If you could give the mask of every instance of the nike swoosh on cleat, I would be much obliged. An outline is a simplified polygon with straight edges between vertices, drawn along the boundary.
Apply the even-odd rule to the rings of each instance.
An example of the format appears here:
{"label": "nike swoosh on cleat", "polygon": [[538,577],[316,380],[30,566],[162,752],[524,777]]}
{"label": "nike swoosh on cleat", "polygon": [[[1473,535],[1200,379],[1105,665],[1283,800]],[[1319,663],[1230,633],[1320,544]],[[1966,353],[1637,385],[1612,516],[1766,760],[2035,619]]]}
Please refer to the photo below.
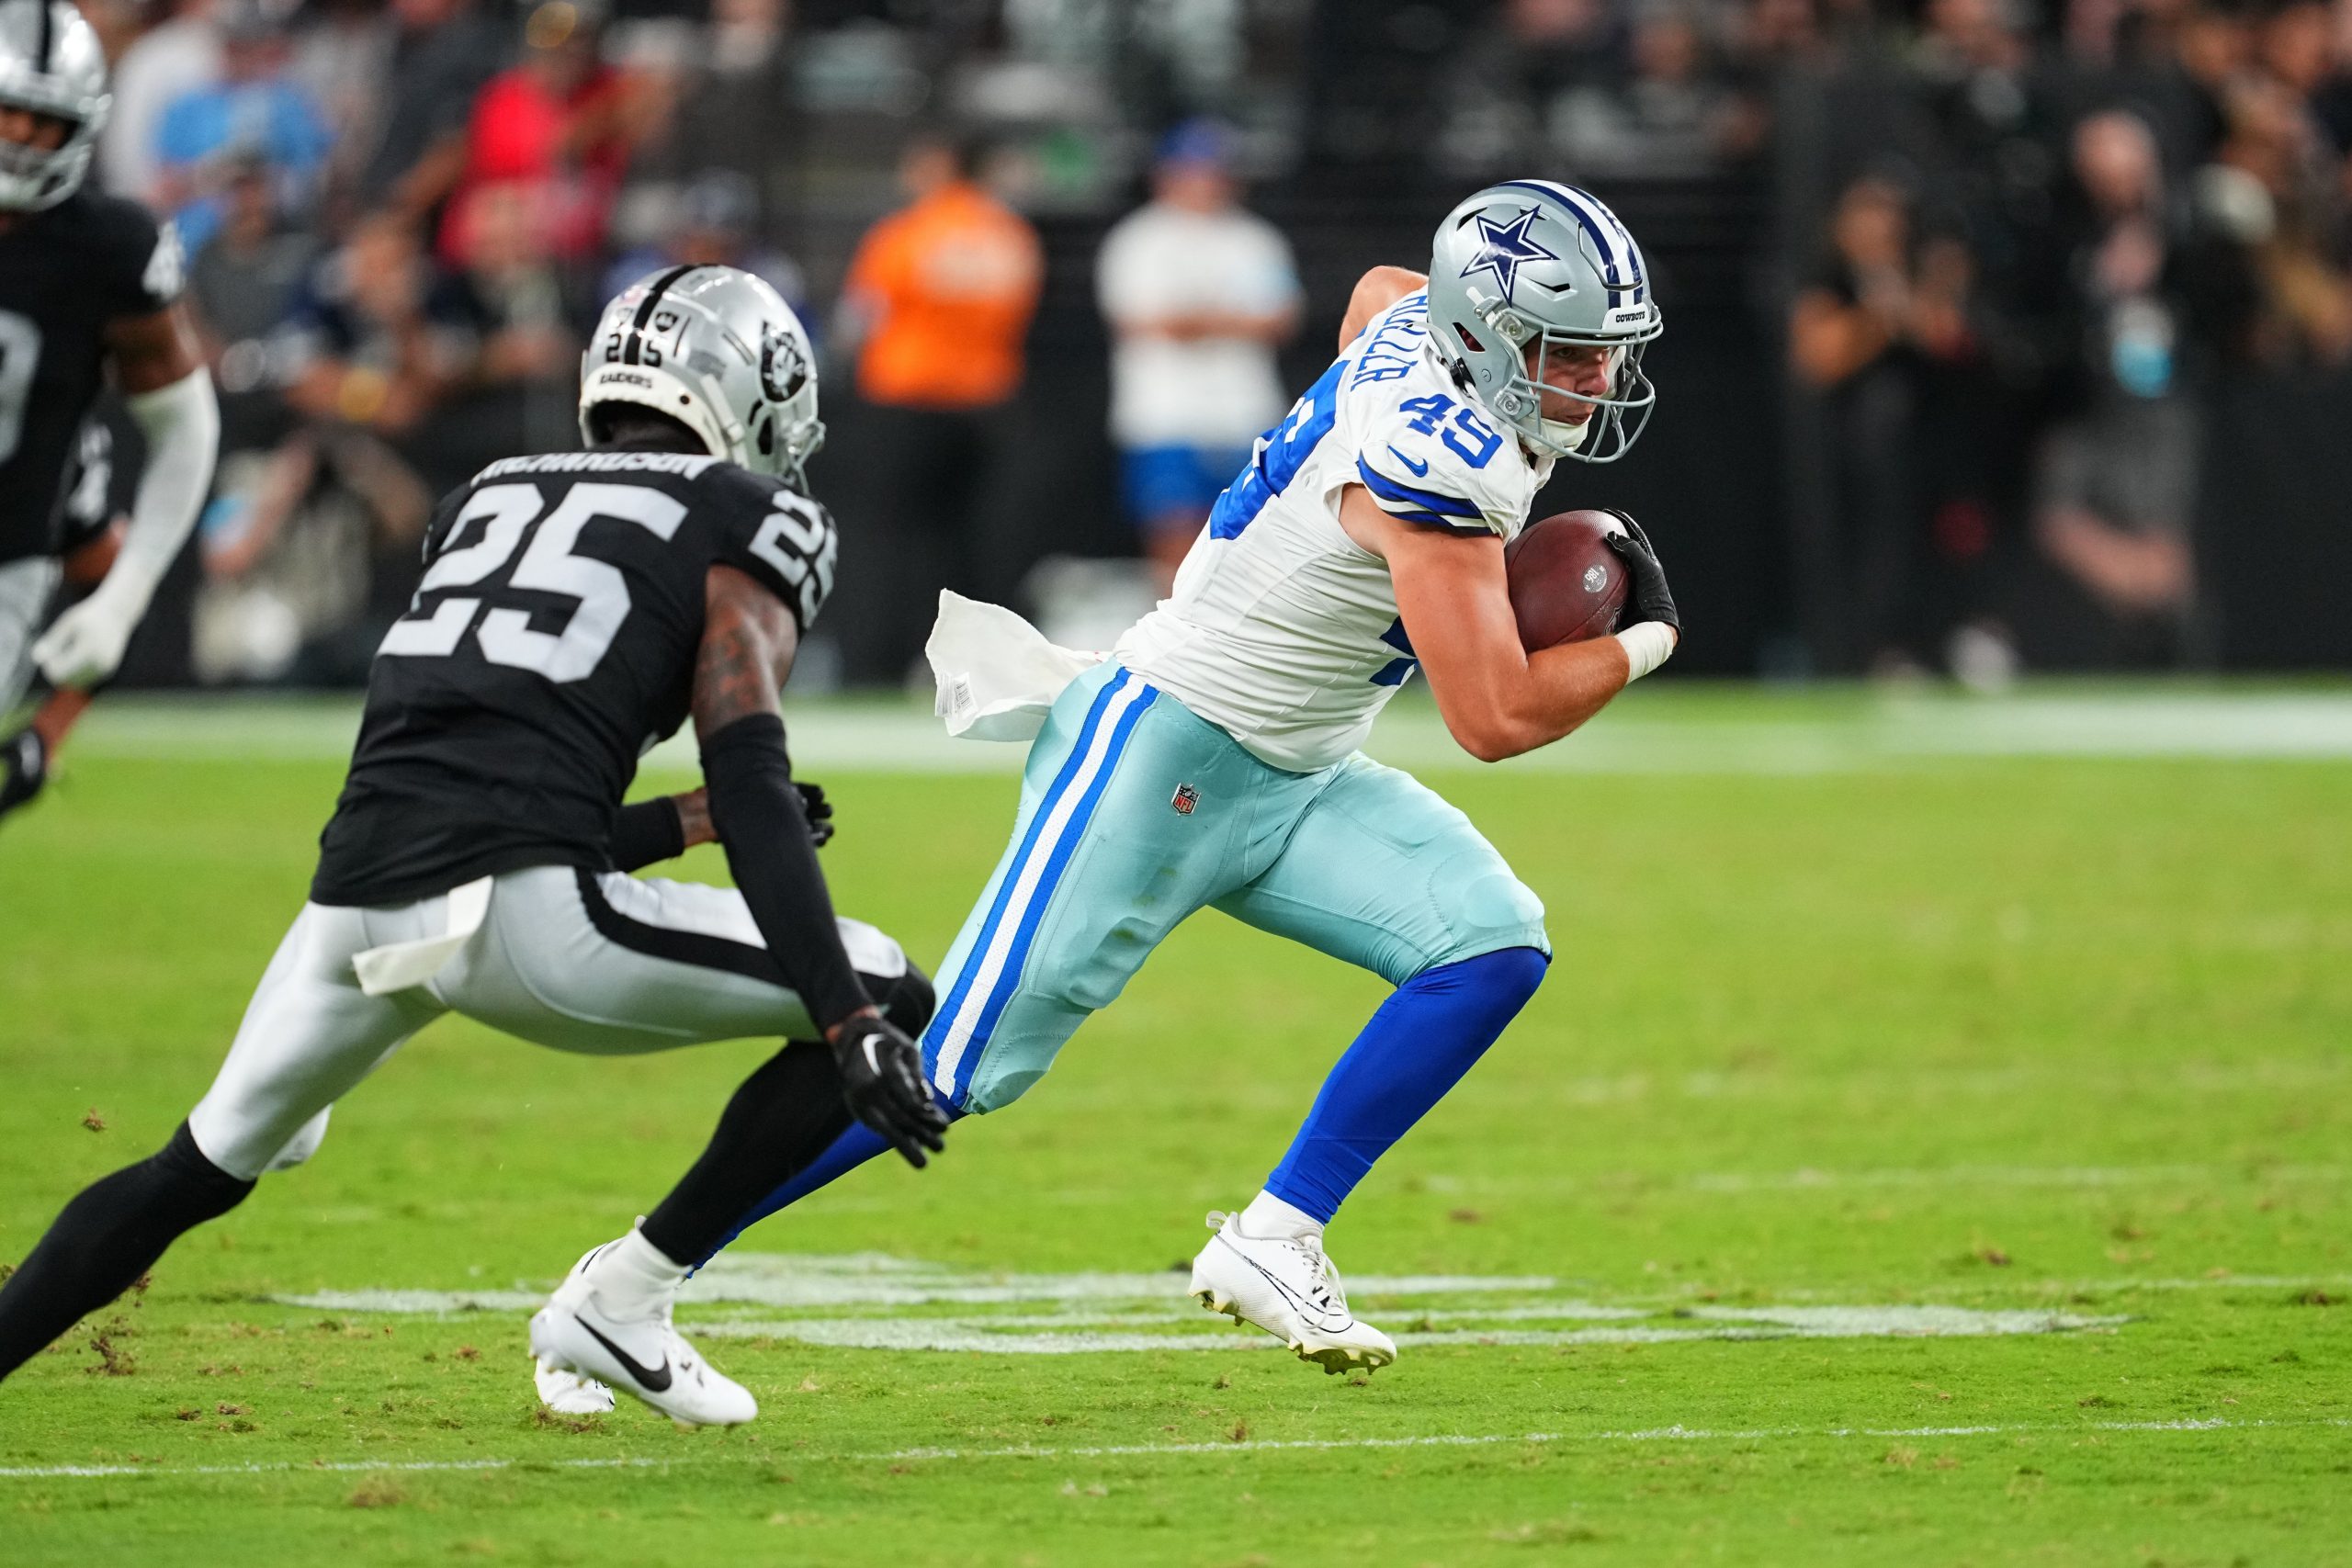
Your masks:
{"label": "nike swoosh on cleat", "polygon": [[1344,1328],[1351,1319],[1342,1318],[1336,1321],[1324,1310],[1305,1300],[1275,1276],[1228,1243],[1228,1250],[1264,1279],[1306,1321],[1319,1331],[1329,1333],[1337,1332]]}
{"label": "nike swoosh on cleat", "polygon": [[672,1385],[673,1379],[666,1359],[658,1369],[647,1369],[592,1325],[575,1314],[575,1322],[613,1356],[626,1373],[639,1385],[653,1393],[666,1392]]}
{"label": "nike swoosh on cleat", "polygon": [[1406,456],[1392,445],[1387,448],[1400,462],[1417,477],[1425,477],[1429,471],[1430,466],[1428,460],[1417,461]]}

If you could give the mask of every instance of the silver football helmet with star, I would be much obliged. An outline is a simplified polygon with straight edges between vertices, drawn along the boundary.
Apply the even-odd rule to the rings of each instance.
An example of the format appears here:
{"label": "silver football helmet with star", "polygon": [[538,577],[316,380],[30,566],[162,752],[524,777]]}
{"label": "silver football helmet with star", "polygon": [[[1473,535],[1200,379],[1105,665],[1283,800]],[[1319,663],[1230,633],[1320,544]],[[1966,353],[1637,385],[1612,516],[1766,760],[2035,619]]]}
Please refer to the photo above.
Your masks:
{"label": "silver football helmet with star", "polygon": [[[1554,182],[1513,179],[1480,190],[1450,212],[1436,233],[1428,282],[1430,340],[1465,389],[1538,453],[1599,463],[1623,457],[1645,427],[1657,394],[1640,367],[1645,348],[1664,330],[1641,252],[1626,227],[1605,204],[1580,189]],[[1541,385],[1547,356],[1557,348],[1602,346],[1610,353],[1610,384],[1604,394],[1588,397]],[[1591,404],[1594,413],[1583,423],[1544,418],[1544,393]]]}
{"label": "silver football helmet with star", "polygon": [[805,464],[822,446],[825,429],[818,415],[818,378],[814,355],[802,322],[770,285],[750,274],[729,266],[685,265],[651,274],[626,288],[607,305],[582,358],[579,406],[580,430],[591,444],[603,439],[602,412],[616,403],[645,407],[674,418],[700,436],[710,454],[806,488]]}
{"label": "silver football helmet with star", "polygon": [[0,106],[62,121],[68,129],[61,146],[49,150],[0,139],[0,209],[34,210],[53,207],[73,194],[85,181],[111,103],[107,85],[107,63],[96,32],[70,0],[0,0]]}

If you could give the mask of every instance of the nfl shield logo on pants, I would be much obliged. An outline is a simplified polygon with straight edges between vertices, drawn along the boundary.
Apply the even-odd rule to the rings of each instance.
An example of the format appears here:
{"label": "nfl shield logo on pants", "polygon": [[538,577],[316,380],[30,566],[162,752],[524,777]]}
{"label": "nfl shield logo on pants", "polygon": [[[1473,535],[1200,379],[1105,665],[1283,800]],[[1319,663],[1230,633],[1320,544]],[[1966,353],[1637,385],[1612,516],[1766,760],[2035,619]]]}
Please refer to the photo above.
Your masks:
{"label": "nfl shield logo on pants", "polygon": [[1189,816],[1193,812],[1198,802],[1198,793],[1194,786],[1189,784],[1179,784],[1170,803],[1177,814]]}

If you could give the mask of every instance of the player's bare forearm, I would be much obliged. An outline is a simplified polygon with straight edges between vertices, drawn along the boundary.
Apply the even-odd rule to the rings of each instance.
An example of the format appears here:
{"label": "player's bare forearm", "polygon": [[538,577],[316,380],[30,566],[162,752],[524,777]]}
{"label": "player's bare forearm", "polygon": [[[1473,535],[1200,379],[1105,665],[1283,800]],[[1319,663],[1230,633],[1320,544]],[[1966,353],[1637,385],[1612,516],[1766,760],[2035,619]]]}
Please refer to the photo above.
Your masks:
{"label": "player's bare forearm", "polygon": [[1355,285],[1339,335],[1339,348],[1342,351],[1361,333],[1372,319],[1407,295],[1422,287],[1428,282],[1424,274],[1399,267],[1384,265],[1369,269]]}
{"label": "player's bare forearm", "polygon": [[108,323],[104,335],[119,388],[127,397],[154,391],[182,380],[206,364],[202,341],[187,305],[180,301],[163,310],[147,314],[119,318]]}
{"label": "player's bare forearm", "polygon": [[[1524,754],[1567,737],[1596,715],[1629,683],[1631,669],[1624,647],[1614,637],[1604,637],[1527,653],[1519,647],[1514,625],[1508,637],[1441,656],[1439,666],[1421,660],[1449,730],[1464,749],[1481,761],[1492,762]],[[1413,616],[1405,615],[1410,636]]]}
{"label": "player's bare forearm", "polygon": [[691,705],[697,735],[704,741],[742,717],[777,713],[780,694],[797,651],[797,626],[783,603],[746,573],[727,566],[712,566],[706,579],[706,624],[696,660]]}
{"label": "player's bare forearm", "polygon": [[1526,653],[1511,610],[1501,541],[1491,535],[1470,536],[1405,522],[1384,512],[1362,487],[1351,485],[1342,491],[1340,523],[1352,540],[1387,562],[1400,617],[1449,731],[1464,750],[1482,761],[1496,761],[1540,748],[1574,732],[1628,683],[1631,668],[1623,646],[1609,637]]}
{"label": "player's bare forearm", "polygon": [[61,748],[65,739],[94,700],[89,692],[68,688],[52,692],[36,711],[28,726],[40,736],[44,747],[52,758]]}
{"label": "player's bare forearm", "polygon": [[120,553],[126,521],[119,514],[109,522],[107,528],[70,551],[62,559],[62,580],[69,588],[79,590],[92,588],[104,580]]}
{"label": "player's bare forearm", "polygon": [[689,848],[716,841],[717,835],[709,814],[707,790],[699,787],[670,797],[677,812],[685,847]]}

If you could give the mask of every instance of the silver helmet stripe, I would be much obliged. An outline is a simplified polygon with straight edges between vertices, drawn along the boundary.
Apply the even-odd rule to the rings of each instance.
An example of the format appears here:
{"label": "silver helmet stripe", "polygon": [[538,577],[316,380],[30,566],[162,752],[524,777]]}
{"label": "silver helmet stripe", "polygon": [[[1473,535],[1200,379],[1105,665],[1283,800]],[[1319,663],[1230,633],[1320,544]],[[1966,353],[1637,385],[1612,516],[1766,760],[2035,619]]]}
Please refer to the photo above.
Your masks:
{"label": "silver helmet stripe", "polygon": [[35,62],[37,70],[44,75],[51,71],[54,47],[54,17],[51,0],[39,0],[40,28]]}
{"label": "silver helmet stripe", "polygon": [[1638,248],[1615,215],[1579,189],[1554,182],[1512,180],[1500,182],[1502,186],[1532,190],[1548,197],[1566,209],[1599,249],[1605,268],[1604,287],[1609,288],[1611,307],[1623,303],[1618,297],[1626,289],[1610,285],[1630,276],[1633,302],[1639,303],[1646,299],[1646,285],[1640,263]]}
{"label": "silver helmet stripe", "polygon": [[698,269],[695,264],[684,264],[676,266],[663,275],[650,287],[632,321],[629,338],[625,350],[625,364],[640,365],[646,330],[662,298],[681,277]]}
{"label": "silver helmet stripe", "polygon": [[[1634,302],[1642,302],[1647,294],[1639,249],[1621,219],[1595,198],[1577,187],[1557,186],[1561,199],[1602,248],[1612,276],[1631,276]],[[1622,243],[1622,257],[1612,245],[1611,237]]]}

